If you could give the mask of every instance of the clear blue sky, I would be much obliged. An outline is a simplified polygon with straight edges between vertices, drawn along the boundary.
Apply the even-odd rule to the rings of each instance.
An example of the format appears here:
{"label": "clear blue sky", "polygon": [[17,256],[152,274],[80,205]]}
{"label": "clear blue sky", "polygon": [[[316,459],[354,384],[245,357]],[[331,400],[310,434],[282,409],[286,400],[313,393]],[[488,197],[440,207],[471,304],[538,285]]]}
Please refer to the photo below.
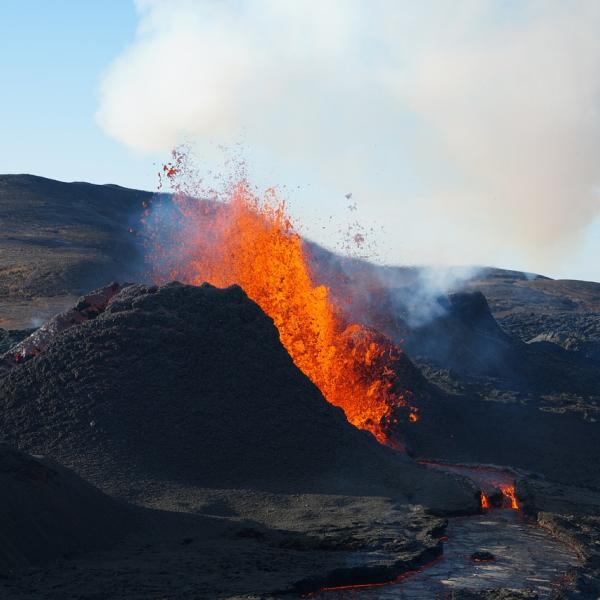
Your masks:
{"label": "clear blue sky", "polygon": [[153,160],[146,156],[138,156],[107,136],[97,125],[94,116],[97,109],[99,80],[110,62],[133,40],[137,23],[136,7],[128,0],[0,0],[0,173],[31,173],[67,181],[77,180],[98,183],[115,182],[125,186],[153,188],[155,184]]}
{"label": "clear blue sky", "polygon": [[[424,5],[378,0],[373,4],[352,0],[322,2],[261,4],[260,0],[230,1],[143,0],[137,10],[133,0],[0,0],[0,173],[33,173],[65,181],[89,181],[155,190],[157,170],[180,130],[214,146],[224,131],[233,143],[243,138],[259,184],[288,186],[292,209],[310,236],[335,248],[337,233],[348,218],[345,194],[351,191],[361,210],[351,215],[378,231],[378,254],[389,263],[447,262],[489,264],[544,273],[558,277],[600,280],[600,226],[598,199],[582,199],[591,182],[600,183],[600,73],[596,72],[600,59],[600,3],[578,0],[576,10],[561,2],[483,0],[479,3],[430,0]],[[563,226],[576,232],[574,245],[564,253],[559,238]],[[104,106],[99,93],[102,80],[109,84]],[[149,77],[156,56],[167,61]],[[97,121],[98,108],[105,109],[104,130]]]}

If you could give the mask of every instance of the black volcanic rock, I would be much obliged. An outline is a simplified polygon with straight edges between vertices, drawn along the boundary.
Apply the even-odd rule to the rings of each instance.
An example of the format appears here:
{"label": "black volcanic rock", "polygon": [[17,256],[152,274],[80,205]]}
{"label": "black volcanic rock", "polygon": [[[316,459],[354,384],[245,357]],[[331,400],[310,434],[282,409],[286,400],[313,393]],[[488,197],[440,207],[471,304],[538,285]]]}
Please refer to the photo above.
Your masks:
{"label": "black volcanic rock", "polygon": [[478,562],[484,562],[493,561],[496,559],[495,555],[487,551],[477,551],[472,553],[470,557],[473,561]]}
{"label": "black volcanic rock", "polygon": [[132,527],[129,512],[125,506],[110,498],[63,467],[47,459],[37,459],[4,445],[0,445],[0,545],[0,576],[30,565],[47,562],[66,556],[110,546]]}
{"label": "black volcanic rock", "polygon": [[[383,332],[408,352],[401,379],[415,394],[415,404],[419,405],[421,420],[402,432],[418,456],[451,460],[495,462],[539,471],[568,483],[600,485],[593,448],[600,442],[600,381],[597,362],[600,339],[600,283],[552,280],[540,276],[498,269],[483,269],[466,287],[484,293],[490,308],[482,296],[458,293],[437,301],[422,293],[423,268],[379,267],[364,261],[345,259],[307,242],[306,246],[319,282],[330,285],[338,300],[353,299],[349,322],[358,322]],[[0,176],[0,328],[32,327],[31,318],[58,313],[72,303],[85,283],[102,285],[138,258],[135,236],[128,232],[128,225],[135,225],[143,203],[150,200],[151,194],[123,188],[76,183],[69,184],[28,176]],[[13,333],[0,339],[2,350],[14,345]],[[443,388],[447,393],[433,393],[429,381]],[[45,361],[49,374],[54,369]]]}
{"label": "black volcanic rock", "polygon": [[[420,366],[426,367],[428,375],[432,375],[432,368],[448,371],[451,378],[467,384],[472,388],[512,391],[517,393],[550,395],[560,393],[587,395],[600,395],[600,379],[596,374],[596,366],[584,353],[567,351],[563,347],[540,338],[533,343],[526,344],[505,332],[493,316],[485,296],[479,291],[454,293],[437,300],[442,309],[437,316],[422,325],[411,328],[403,334],[406,339],[404,347]],[[440,384],[440,379],[433,376],[435,382]],[[386,332],[394,338],[394,331]]]}
{"label": "black volcanic rock", "polygon": [[411,354],[422,356],[447,368],[462,372],[496,375],[514,367],[513,363],[519,358],[520,345],[507,336],[498,325],[491,313],[485,296],[480,292],[462,293],[453,294],[438,300],[442,309],[439,316],[419,327],[412,328],[407,340],[407,349]]}
{"label": "black volcanic rock", "polygon": [[20,363],[40,354],[62,331],[97,317],[106,307],[111,298],[123,288],[119,283],[113,283],[107,286],[93,291],[80,298],[75,306],[68,310],[53,317],[38,329],[20,337],[6,332],[6,340],[3,344],[2,331],[0,329],[0,346],[5,348],[0,355],[0,373],[15,367]]}
{"label": "black volcanic rock", "polygon": [[197,288],[174,283],[159,287],[129,286],[112,298],[105,311],[95,319],[59,333],[41,354],[12,369],[0,381],[0,430],[5,440],[33,452],[52,456],[102,487],[128,489],[149,480],[180,481],[208,487],[256,487],[274,490],[383,493],[449,510],[476,509],[477,499],[473,489],[456,478],[429,471],[377,443],[372,436],[349,425],[341,410],[328,404],[316,387],[297,369],[282,346],[272,321],[236,286],[221,290],[205,284]]}
{"label": "black volcanic rock", "polygon": [[600,443],[596,399],[600,393],[600,382],[595,365],[582,356],[549,342],[526,344],[504,332],[493,317],[486,299],[481,292],[464,292],[451,295],[443,301],[445,310],[439,316],[407,333],[405,347],[428,378],[450,393],[440,390],[421,397],[419,408],[420,420],[409,427],[400,426],[404,438],[413,454],[421,458],[453,462],[493,464],[511,466],[542,474],[563,483],[600,487],[600,470],[595,460],[588,460]]}
{"label": "black volcanic rock", "polygon": [[440,395],[419,406],[420,421],[404,428],[407,443],[414,455],[420,458],[462,464],[491,464],[509,466],[540,474],[558,482],[600,489],[600,467],[594,458],[600,445],[600,429],[596,421],[583,419],[576,411],[541,409],[538,405],[516,401],[487,400],[474,396]]}
{"label": "black volcanic rock", "polygon": [[[312,267],[319,282],[330,286],[340,306],[346,306],[343,299],[352,298],[349,317],[380,331],[405,350],[412,361],[406,382],[426,379],[426,385],[417,387],[415,398],[419,409],[419,421],[408,425],[399,420],[396,431],[414,457],[436,461],[512,466],[538,473],[567,484],[600,487],[600,469],[593,457],[600,442],[600,380],[597,363],[590,359],[595,328],[590,310],[597,310],[600,285],[581,282],[560,282],[534,275],[496,269],[483,269],[467,289],[439,297],[432,296],[417,268],[384,267],[336,256],[319,247],[307,245],[313,258]],[[522,323],[535,322],[540,311],[559,316],[567,309],[574,311],[585,336],[577,338],[588,340],[587,353],[581,347],[576,351],[545,341],[528,343],[502,326],[511,315]],[[557,328],[565,334],[573,323],[572,318]],[[481,290],[492,295],[492,308]]]}
{"label": "black volcanic rock", "polygon": [[529,590],[505,589],[469,590],[453,590],[447,600],[538,600],[539,597],[537,593]]}
{"label": "black volcanic rock", "polygon": [[568,514],[557,514],[542,512],[538,514],[538,523],[550,531],[556,537],[576,548],[582,559],[582,564],[570,575],[573,581],[571,589],[560,597],[566,600],[584,598],[597,599],[600,595],[600,517]]}
{"label": "black volcanic rock", "polygon": [[28,337],[35,331],[34,329],[18,330],[7,330],[0,328],[0,355],[3,354]]}
{"label": "black volcanic rock", "polygon": [[486,296],[495,317],[507,333],[526,342],[539,338],[548,340],[558,344],[568,350],[581,353],[589,359],[600,362],[600,283],[571,280],[554,280],[539,276],[519,277],[508,271],[497,269],[487,269],[467,285],[471,288],[481,290]]}

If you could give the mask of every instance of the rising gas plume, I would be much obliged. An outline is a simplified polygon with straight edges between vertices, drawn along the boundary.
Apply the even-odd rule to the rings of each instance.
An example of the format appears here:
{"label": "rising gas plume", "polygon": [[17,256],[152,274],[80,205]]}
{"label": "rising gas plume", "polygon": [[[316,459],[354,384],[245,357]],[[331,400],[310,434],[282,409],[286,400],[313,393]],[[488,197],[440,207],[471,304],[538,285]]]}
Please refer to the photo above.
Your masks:
{"label": "rising gas plume", "polygon": [[600,6],[595,1],[506,3],[501,1],[400,3],[389,0],[362,2],[357,0],[305,1],[191,2],[187,0],[138,0],[139,28],[135,42],[112,63],[102,82],[98,120],[109,134],[135,150],[164,152],[184,139],[195,141],[211,156],[206,141],[227,143],[243,137],[257,171],[267,182],[311,184],[299,192],[298,212],[313,239],[330,245],[332,233],[319,223],[315,214],[335,214],[348,190],[362,203],[363,217],[385,226],[380,245],[386,262],[493,264],[555,273],[570,257],[597,211],[600,155]]}

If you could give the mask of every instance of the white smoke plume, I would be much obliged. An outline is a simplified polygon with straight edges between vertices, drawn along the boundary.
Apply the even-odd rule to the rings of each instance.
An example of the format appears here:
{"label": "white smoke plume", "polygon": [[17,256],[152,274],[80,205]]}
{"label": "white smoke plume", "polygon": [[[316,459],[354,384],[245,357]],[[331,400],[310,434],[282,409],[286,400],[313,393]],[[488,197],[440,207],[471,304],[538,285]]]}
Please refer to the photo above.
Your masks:
{"label": "white smoke plume", "polygon": [[[183,140],[231,143],[242,137],[255,158],[276,170],[274,183],[313,182],[301,195],[305,203],[296,212],[314,224],[312,213],[329,209],[328,199],[351,191],[369,220],[386,225],[381,241],[389,250],[383,257],[391,262],[495,263],[541,271],[557,269],[557,261],[568,259],[599,207],[600,139],[600,3],[595,0],[527,0],[516,3],[499,0],[430,0],[420,3],[355,0],[138,0],[139,30],[133,44],[110,65],[102,81],[98,121],[108,133],[136,151],[165,152]],[[315,225],[313,237],[327,245],[329,232]]]}

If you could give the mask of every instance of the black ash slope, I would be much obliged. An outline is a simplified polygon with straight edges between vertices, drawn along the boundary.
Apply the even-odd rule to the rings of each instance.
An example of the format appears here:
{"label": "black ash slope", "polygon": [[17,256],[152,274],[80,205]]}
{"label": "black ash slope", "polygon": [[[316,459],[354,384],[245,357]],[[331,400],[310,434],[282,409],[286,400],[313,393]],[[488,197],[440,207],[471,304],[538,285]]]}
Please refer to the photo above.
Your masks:
{"label": "black ash slope", "polygon": [[60,465],[45,459],[37,459],[0,444],[0,540],[0,577],[22,568],[111,546],[132,528],[132,517],[129,509],[105,495]]}
{"label": "black ash slope", "polygon": [[69,466],[99,486],[124,494],[147,481],[178,481],[206,487],[252,487],[280,491],[311,491],[367,494],[380,492],[451,511],[477,506],[473,489],[453,477],[431,473],[379,445],[371,435],[349,426],[341,410],[329,405],[315,386],[297,369],[283,348],[273,322],[236,286],[223,290],[206,285],[195,287],[173,283],[161,287],[131,286],[117,294],[98,318],[63,332],[40,355],[11,370],[2,379],[0,390],[0,430],[6,441],[32,452],[48,455]]}
{"label": "black ash slope", "polygon": [[110,185],[96,185],[82,182],[66,183],[31,175],[0,175],[0,327],[7,329],[19,329],[31,327],[32,318],[44,319],[64,309],[81,293],[115,279],[133,279],[141,260],[141,251],[135,233],[128,230],[138,226],[143,207],[152,197],[151,193]]}
{"label": "black ash slope", "polygon": [[516,467],[538,473],[557,481],[600,488],[600,467],[592,458],[600,444],[600,429],[596,402],[600,395],[600,380],[596,365],[580,353],[570,352],[554,344],[526,344],[504,332],[493,317],[485,297],[479,292],[452,294],[447,301],[447,311],[408,335],[407,347],[427,377],[445,389],[420,402],[420,421],[404,431],[407,439],[416,456],[453,462],[486,463]]}
{"label": "black ash slope", "polygon": [[[572,351],[551,342],[527,343],[503,330],[495,318],[485,297],[480,291],[463,291],[428,300],[436,306],[422,307],[429,317],[416,322],[406,303],[412,285],[418,298],[418,277],[413,270],[388,269],[393,272],[377,277],[379,267],[363,262],[354,264],[329,254],[321,249],[313,266],[320,280],[330,285],[341,301],[354,292],[353,313],[400,345],[411,358],[410,367],[400,378],[409,388],[413,386],[420,417],[417,423],[407,425],[399,418],[397,429],[399,437],[417,458],[449,462],[506,465],[537,473],[564,483],[600,487],[600,468],[593,458],[600,443],[600,380],[597,363],[577,348]],[[531,279],[502,271],[527,298],[524,286],[546,286],[550,290],[561,283],[543,278]],[[581,312],[593,305],[592,284],[582,286],[590,293],[581,301]],[[406,278],[408,288],[401,291],[384,283],[400,284]],[[502,284],[500,293],[509,294],[509,284]],[[496,270],[490,270],[489,277],[500,277]],[[546,310],[546,304],[541,303],[539,309]]]}

